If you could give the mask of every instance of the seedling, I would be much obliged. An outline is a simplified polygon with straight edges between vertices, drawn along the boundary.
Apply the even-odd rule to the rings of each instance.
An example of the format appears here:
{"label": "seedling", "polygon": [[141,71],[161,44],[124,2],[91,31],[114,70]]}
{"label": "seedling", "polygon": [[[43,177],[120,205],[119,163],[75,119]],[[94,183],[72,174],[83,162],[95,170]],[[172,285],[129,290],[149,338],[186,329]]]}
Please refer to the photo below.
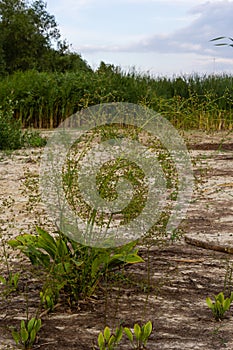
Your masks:
{"label": "seedling", "polygon": [[36,340],[37,335],[41,327],[41,319],[38,319],[34,317],[27,321],[26,324],[24,320],[21,321],[19,332],[14,329],[12,331],[12,336],[16,344],[17,345],[21,345],[22,349],[26,350],[30,350],[35,342]]}
{"label": "seedling", "polygon": [[6,277],[0,275],[0,282],[7,287],[7,294],[9,294],[14,291],[16,291],[18,289],[18,285],[20,274],[21,273],[17,273],[13,274],[12,272],[9,272],[9,276],[8,278],[4,278]]}
{"label": "seedling", "polygon": [[233,293],[232,291],[230,297],[225,298],[223,292],[220,292],[218,295],[214,296],[215,300],[213,301],[208,297],[206,298],[206,302],[208,306],[212,311],[214,317],[216,321],[219,321],[223,319],[224,317],[225,312],[229,310],[232,302],[233,300]]}
{"label": "seedling", "polygon": [[120,341],[121,341],[123,333],[123,327],[120,326],[118,329],[118,327],[116,328],[115,333],[111,333],[111,329],[110,331],[109,327],[105,327],[104,332],[100,332],[98,338],[98,344],[99,350],[114,350]]}
{"label": "seedling", "polygon": [[134,335],[133,333],[128,327],[124,327],[124,331],[129,340],[131,344],[133,349],[140,350],[145,349],[148,339],[151,334],[152,330],[152,322],[150,321],[149,320],[146,324],[141,327],[136,323],[135,325],[134,323]]}

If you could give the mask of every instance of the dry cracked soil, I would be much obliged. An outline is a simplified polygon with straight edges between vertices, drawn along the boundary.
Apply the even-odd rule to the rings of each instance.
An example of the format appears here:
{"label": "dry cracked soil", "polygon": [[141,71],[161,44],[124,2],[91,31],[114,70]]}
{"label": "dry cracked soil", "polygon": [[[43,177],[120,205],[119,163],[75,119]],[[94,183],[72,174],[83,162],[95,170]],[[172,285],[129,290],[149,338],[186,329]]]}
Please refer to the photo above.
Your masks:
{"label": "dry cracked soil", "polygon": [[[107,284],[102,283],[93,297],[80,301],[73,307],[61,302],[52,313],[45,313],[41,316],[43,325],[33,349],[50,350],[93,350],[99,332],[107,325],[112,328],[120,323],[131,328],[136,322],[141,324],[150,319],[153,323],[153,331],[146,348],[152,350],[187,350],[201,349],[206,350],[233,349],[233,308],[228,311],[222,322],[215,321],[205,302],[207,296],[212,297],[224,289],[226,293],[233,290],[232,272],[233,268],[233,230],[232,226],[233,208],[233,134],[225,133],[205,134],[201,132],[191,132],[183,135],[187,143],[193,163],[194,173],[197,180],[195,192],[186,219],[183,224],[184,233],[179,241],[160,245],[141,246],[140,253],[146,262],[126,268],[124,278],[114,280]],[[1,235],[0,258],[0,275],[6,276],[5,254],[13,272],[21,272],[18,290],[6,296],[6,287],[0,283],[0,349],[18,349],[11,336],[10,326],[18,327],[21,319],[25,319],[27,312],[33,316],[38,310],[38,297],[42,282],[33,271],[26,258],[11,250],[4,242],[22,232],[34,232],[36,225],[51,228],[53,224],[46,218],[46,210],[39,201],[38,194],[35,190],[38,179],[41,149],[25,149],[8,154],[0,153],[0,215]],[[131,349],[125,338],[119,349]]]}

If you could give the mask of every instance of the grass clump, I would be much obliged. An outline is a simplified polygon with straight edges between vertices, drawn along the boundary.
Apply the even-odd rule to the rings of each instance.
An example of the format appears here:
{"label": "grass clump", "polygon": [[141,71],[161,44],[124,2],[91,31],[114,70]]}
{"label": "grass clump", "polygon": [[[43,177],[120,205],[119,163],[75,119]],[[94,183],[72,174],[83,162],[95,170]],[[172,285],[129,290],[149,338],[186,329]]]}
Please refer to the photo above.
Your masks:
{"label": "grass clump", "polygon": [[12,150],[20,148],[22,145],[23,141],[20,121],[15,120],[13,116],[13,110],[10,103],[4,111],[1,107],[0,110],[0,149],[3,150],[7,150],[11,149]]}
{"label": "grass clump", "polygon": [[24,147],[40,147],[45,146],[46,140],[40,136],[39,131],[32,131],[28,130],[24,131],[22,129],[21,121],[14,118],[14,111],[11,102],[8,102],[4,108],[0,107],[0,150],[15,150]]}

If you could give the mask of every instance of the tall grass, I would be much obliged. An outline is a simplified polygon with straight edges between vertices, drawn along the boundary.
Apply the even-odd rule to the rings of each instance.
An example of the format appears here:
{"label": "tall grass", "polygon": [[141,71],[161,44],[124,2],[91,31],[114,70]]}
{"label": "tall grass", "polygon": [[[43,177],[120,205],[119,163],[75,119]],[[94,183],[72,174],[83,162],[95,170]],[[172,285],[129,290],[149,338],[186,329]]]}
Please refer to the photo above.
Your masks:
{"label": "tall grass", "polygon": [[186,129],[192,128],[210,130],[233,129],[233,123],[232,109],[233,103],[233,77],[228,75],[214,76],[201,76],[195,75],[169,78],[163,77],[157,78],[147,75],[140,75],[133,71],[128,73],[124,72],[119,68],[102,64],[96,72],[82,72],[52,73],[32,71],[19,72],[7,77],[0,82],[0,105],[4,105],[9,98],[12,100],[15,118],[21,121],[23,127],[46,128],[53,128],[58,126],[60,122],[75,112],[92,105],[108,102],[129,102],[147,106],[160,113],[171,121],[175,127]]}

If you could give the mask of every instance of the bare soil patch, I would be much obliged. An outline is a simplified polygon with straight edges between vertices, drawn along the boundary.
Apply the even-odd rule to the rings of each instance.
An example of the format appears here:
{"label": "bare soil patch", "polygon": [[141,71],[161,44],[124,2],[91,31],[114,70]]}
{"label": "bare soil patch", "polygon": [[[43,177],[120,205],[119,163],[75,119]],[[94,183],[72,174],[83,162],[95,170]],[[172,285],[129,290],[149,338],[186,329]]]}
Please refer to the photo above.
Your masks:
{"label": "bare soil patch", "polygon": [[[124,274],[116,273],[114,278],[102,284],[94,296],[71,307],[61,301],[53,313],[42,315],[43,326],[34,349],[51,350],[93,349],[99,332],[107,325],[113,328],[120,323],[131,328],[135,322],[143,323],[150,319],[153,323],[153,332],[148,343],[148,349],[172,349],[186,350],[203,349],[207,350],[222,349],[233,349],[232,329],[233,325],[232,308],[227,314],[226,318],[221,322],[214,321],[211,312],[205,304],[206,297],[215,295],[225,288],[227,292],[233,289],[231,275],[233,267],[233,255],[229,254],[233,248],[232,230],[233,204],[233,162],[232,151],[233,139],[231,135],[221,134],[205,135],[201,133],[185,134],[194,164],[194,172],[199,181],[184,226],[186,235],[179,241],[161,246],[141,247],[140,252],[146,262],[127,268]],[[0,155],[0,198],[1,202],[0,219],[2,237],[6,240],[22,232],[33,232],[36,224],[53,229],[52,223],[44,219],[46,212],[37,200],[37,195],[34,190],[38,175],[41,150],[31,149],[14,152],[12,155]],[[9,326],[18,326],[21,319],[25,319],[27,310],[30,315],[34,315],[38,307],[41,282],[38,277],[39,271],[35,274],[25,258],[8,249],[10,263],[14,272],[21,271],[21,277],[18,291],[4,297],[4,286],[0,285],[0,349],[17,349],[11,337]],[[1,275],[7,273],[4,261],[3,247],[0,247]],[[120,349],[131,349],[125,341]]]}

